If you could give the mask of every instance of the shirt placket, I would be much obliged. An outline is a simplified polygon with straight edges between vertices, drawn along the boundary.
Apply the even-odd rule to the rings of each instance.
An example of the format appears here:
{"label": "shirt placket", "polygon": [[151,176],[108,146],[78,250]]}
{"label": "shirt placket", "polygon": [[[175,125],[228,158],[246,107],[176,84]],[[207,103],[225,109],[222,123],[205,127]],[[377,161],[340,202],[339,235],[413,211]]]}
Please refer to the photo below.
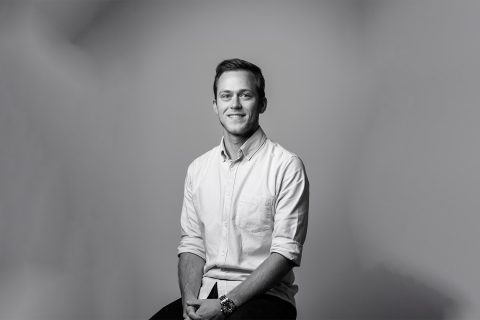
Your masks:
{"label": "shirt placket", "polygon": [[234,161],[230,160],[227,163],[227,178],[225,192],[225,198],[223,211],[222,218],[222,239],[224,240],[221,247],[221,252],[220,252],[222,264],[226,264],[228,256],[229,233],[230,231],[230,223],[232,216],[233,203],[232,203],[234,196],[234,191],[236,179],[236,175],[239,163],[238,159]]}

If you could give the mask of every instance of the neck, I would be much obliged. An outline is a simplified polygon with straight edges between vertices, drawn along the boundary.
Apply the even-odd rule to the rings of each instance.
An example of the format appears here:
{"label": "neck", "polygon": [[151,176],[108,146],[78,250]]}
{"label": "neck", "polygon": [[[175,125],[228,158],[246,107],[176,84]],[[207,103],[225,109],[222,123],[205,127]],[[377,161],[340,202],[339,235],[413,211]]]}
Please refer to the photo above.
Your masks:
{"label": "neck", "polygon": [[238,139],[234,136],[235,137],[228,136],[230,135],[225,135],[224,138],[225,148],[227,153],[230,158],[231,159],[235,158],[234,157],[238,152],[240,148],[246,140],[244,139]]}
{"label": "neck", "polygon": [[233,156],[237,154],[241,146],[251,137],[258,127],[254,130],[253,130],[246,135],[245,136],[241,136],[233,135],[224,130],[224,138],[225,148],[230,158],[233,159]]}

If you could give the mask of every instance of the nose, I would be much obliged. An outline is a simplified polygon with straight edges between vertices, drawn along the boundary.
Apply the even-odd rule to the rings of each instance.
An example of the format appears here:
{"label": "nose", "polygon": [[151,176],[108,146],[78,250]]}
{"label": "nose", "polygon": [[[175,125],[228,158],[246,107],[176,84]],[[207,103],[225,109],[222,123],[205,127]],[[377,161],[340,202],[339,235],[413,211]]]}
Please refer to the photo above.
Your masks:
{"label": "nose", "polygon": [[233,100],[232,98],[232,103],[231,108],[237,109],[242,107],[239,96],[238,95],[234,95]]}

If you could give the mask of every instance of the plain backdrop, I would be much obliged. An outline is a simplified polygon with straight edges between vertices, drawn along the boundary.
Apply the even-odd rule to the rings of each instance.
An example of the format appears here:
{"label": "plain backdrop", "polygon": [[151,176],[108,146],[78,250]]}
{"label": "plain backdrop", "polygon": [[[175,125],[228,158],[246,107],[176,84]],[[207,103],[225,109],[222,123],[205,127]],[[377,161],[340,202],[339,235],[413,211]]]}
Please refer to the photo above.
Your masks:
{"label": "plain backdrop", "polygon": [[311,185],[310,224],[301,267],[295,270],[300,290],[297,296],[299,319],[480,319],[480,299],[478,242],[480,233],[479,64],[480,3],[473,1],[389,1],[367,0],[293,1],[88,1],[4,0],[0,2],[0,318],[5,320],[146,319],[179,295],[176,273],[179,218],[186,167],[193,159],[220,142],[221,128],[211,107],[214,68],[222,59],[240,57],[261,66],[265,76],[268,108],[259,121],[269,137],[300,156],[305,164]]}

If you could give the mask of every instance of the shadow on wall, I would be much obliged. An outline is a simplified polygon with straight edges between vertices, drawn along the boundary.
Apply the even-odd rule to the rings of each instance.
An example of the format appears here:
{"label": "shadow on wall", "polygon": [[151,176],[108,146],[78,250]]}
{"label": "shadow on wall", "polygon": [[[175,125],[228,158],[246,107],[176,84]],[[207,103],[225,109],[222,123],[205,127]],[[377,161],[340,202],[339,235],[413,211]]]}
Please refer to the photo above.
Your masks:
{"label": "shadow on wall", "polygon": [[336,319],[433,319],[439,320],[450,319],[460,310],[460,299],[449,292],[444,292],[429,283],[424,282],[413,276],[406,276],[389,267],[381,266],[366,270],[354,270],[348,273],[342,280],[342,284],[329,289],[329,297],[324,301],[325,306],[321,312],[321,318]]}

